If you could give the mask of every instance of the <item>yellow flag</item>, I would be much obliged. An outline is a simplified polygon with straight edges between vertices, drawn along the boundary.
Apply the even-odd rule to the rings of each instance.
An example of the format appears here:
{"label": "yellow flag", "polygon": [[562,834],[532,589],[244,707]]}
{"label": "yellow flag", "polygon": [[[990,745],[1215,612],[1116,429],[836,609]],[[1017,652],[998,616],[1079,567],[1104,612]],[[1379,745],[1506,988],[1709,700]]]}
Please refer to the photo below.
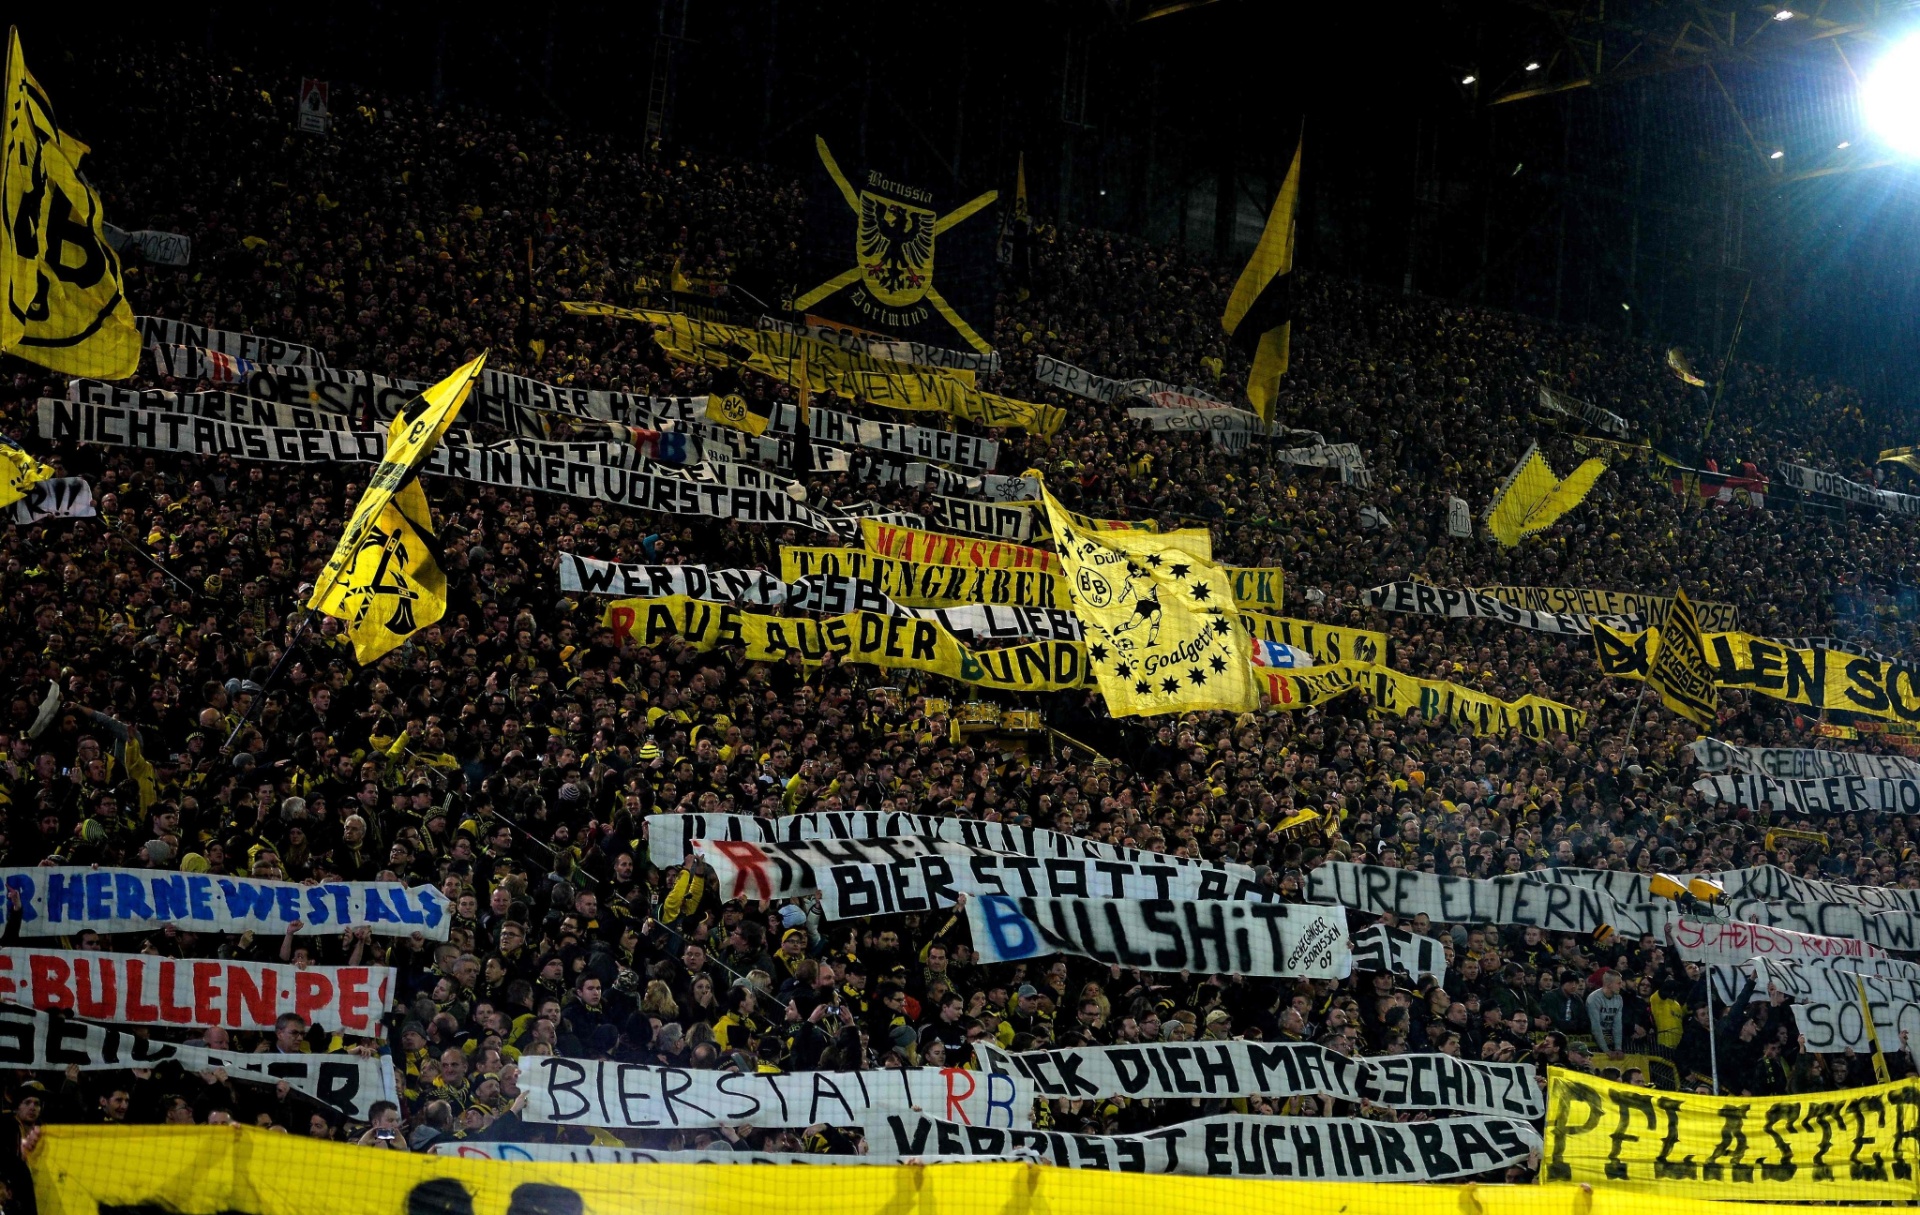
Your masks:
{"label": "yellow flag", "polygon": [[1681,589],[1676,593],[1659,634],[1659,642],[1651,658],[1646,680],[1658,693],[1667,707],[1703,728],[1709,728],[1717,722],[1717,690],[1713,668],[1707,657],[1705,644],[1692,606]]}
{"label": "yellow flag", "polygon": [[713,391],[708,394],[705,417],[708,422],[758,435],[764,435],[771,422],[771,405],[757,403],[736,389],[732,391]]}
{"label": "yellow flag", "polygon": [[1607,460],[1595,458],[1585,461],[1563,481],[1556,478],[1535,445],[1531,446],[1496,495],[1487,515],[1488,528],[1504,547],[1515,547],[1524,537],[1545,529],[1584,500],[1598,478],[1608,467]]}
{"label": "yellow flag", "polygon": [[1879,453],[1878,462],[1898,464],[1920,475],[1920,447],[1905,446],[1884,450]]}
{"label": "yellow flag", "polygon": [[404,641],[414,630],[439,619],[445,610],[445,579],[437,561],[427,500],[416,479],[418,470],[455,419],[486,359],[484,353],[413,399],[390,423],[386,452],[350,518],[307,603],[307,607],[347,622],[360,662],[371,662]]}
{"label": "yellow flag", "polygon": [[1684,382],[1692,386],[1705,388],[1708,384],[1695,373],[1683,351],[1678,347],[1672,347],[1667,351],[1666,359],[1668,367]]}
{"label": "yellow flag", "polygon": [[48,96],[25,67],[17,30],[12,30],[7,52],[4,163],[0,176],[0,271],[6,282],[7,306],[0,314],[0,349],[64,374],[112,380],[132,376],[139,360],[140,338],[124,293],[120,260],[103,235],[100,197],[80,178],[78,165],[89,149],[58,129]]}
{"label": "yellow flag", "polygon": [[1291,290],[1302,145],[1298,146],[1256,249],[1235,286],[1222,317],[1223,327],[1239,346],[1250,351],[1254,360],[1245,391],[1261,420],[1271,421],[1280,376],[1287,370],[1290,357]]}
{"label": "yellow flag", "polygon": [[1163,535],[1134,531],[1092,531],[1079,525],[1043,485],[1042,496],[1065,577],[1070,603],[1085,628],[1088,660],[1109,712],[1116,717],[1215,709],[1242,711],[1258,708],[1259,696],[1251,662],[1250,641],[1232,617],[1232,584],[1224,569],[1193,550],[1201,547],[1190,531]]}
{"label": "yellow flag", "polygon": [[0,438],[0,508],[5,508],[23,499],[33,486],[52,477],[54,470],[8,439]]}

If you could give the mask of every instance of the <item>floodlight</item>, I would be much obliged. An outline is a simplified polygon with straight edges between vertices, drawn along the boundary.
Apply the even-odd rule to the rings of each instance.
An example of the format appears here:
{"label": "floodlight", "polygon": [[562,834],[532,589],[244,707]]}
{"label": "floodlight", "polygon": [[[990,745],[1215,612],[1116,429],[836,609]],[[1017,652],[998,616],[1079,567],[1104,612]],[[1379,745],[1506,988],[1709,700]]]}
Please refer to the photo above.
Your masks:
{"label": "floodlight", "polygon": [[1701,902],[1712,903],[1725,895],[1725,889],[1720,883],[1706,877],[1696,876],[1690,879],[1687,885],[1688,893]]}
{"label": "floodlight", "polygon": [[1536,61],[1529,61],[1525,67],[1525,71],[1532,72],[1539,70],[1541,65]]}
{"label": "floodlight", "polygon": [[1474,84],[1478,77],[1472,74],[1468,74],[1461,79],[1460,83],[1464,86],[1468,86]]}
{"label": "floodlight", "polygon": [[1897,151],[1908,156],[1920,157],[1920,33],[1909,33],[1881,57],[1871,70],[1861,89],[1862,104],[1869,122],[1880,139]]}
{"label": "floodlight", "polygon": [[1774,20],[1784,22],[1792,19],[1795,15],[1792,10],[1783,8],[1774,14]]}
{"label": "floodlight", "polygon": [[1776,160],[1783,158],[1784,154],[1783,150],[1776,149],[1770,154],[1769,159]]}

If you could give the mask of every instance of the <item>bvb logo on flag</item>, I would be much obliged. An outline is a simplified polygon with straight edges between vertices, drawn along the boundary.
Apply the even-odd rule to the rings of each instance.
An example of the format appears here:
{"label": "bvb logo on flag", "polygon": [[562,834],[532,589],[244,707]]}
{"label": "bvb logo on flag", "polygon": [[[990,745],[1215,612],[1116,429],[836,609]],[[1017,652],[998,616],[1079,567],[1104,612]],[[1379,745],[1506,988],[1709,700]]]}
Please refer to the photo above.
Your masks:
{"label": "bvb logo on flag", "polygon": [[738,427],[744,424],[749,414],[748,408],[744,398],[737,394],[726,394],[718,398],[718,410],[722,419],[728,424]]}
{"label": "bvb logo on flag", "polygon": [[[418,629],[413,605],[424,597],[407,576],[408,567],[422,554],[408,550],[409,527],[401,526],[389,530],[376,523],[369,531],[361,549],[362,554],[370,550],[377,554],[371,575],[364,584],[348,583],[347,594],[361,604],[350,625],[356,630],[363,625],[380,597],[392,604],[392,613],[382,626],[402,639]],[[352,569],[358,571],[363,564],[356,555]]]}

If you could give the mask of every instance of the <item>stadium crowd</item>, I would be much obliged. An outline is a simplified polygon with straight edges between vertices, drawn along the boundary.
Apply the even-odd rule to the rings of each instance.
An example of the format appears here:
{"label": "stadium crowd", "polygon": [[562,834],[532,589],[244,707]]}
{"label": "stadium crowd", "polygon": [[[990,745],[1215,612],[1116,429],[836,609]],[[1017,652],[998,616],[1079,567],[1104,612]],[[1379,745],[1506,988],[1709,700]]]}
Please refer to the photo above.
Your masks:
{"label": "stadium crowd", "polygon": [[[302,593],[332,549],[364,471],[146,456],[38,440],[33,401],[65,386],[10,360],[4,430],[95,491],[101,515],[4,532],[4,864],[100,864],[306,880],[383,878],[439,886],[458,905],[450,939],[79,934],[75,949],[393,965],[402,977],[384,1043],[347,1040],[289,1019],[266,1041],[208,1030],[210,1044],[263,1051],[390,1051],[402,1106],[352,1126],[292,1091],[178,1070],[12,1076],[12,1114],[24,1129],[41,1120],[251,1121],[299,1134],[416,1149],[438,1140],[553,1138],[516,1114],[518,1059],[549,1053],[747,1071],[974,1064],[974,1049],[1236,1037],[1319,1042],[1353,1055],[1419,1050],[1601,1070],[1760,1094],[1870,1083],[1864,1057],[1805,1055],[1778,999],[1708,1017],[1702,982],[1657,942],[1417,923],[1445,943],[1443,979],[1358,975],[1341,983],[1128,971],[1075,958],[984,966],[951,911],[828,924],[809,906],[724,903],[697,871],[649,864],[643,822],[652,813],[890,809],[1031,824],[1159,851],[1250,864],[1290,899],[1316,863],[1363,859],[1476,877],[1562,865],[1681,873],[1775,862],[1800,875],[1912,887],[1920,868],[1904,819],[1864,814],[1798,823],[1832,842],[1765,848],[1763,823],[1690,792],[1690,724],[1637,693],[1598,676],[1587,640],[1368,610],[1359,592],[1392,580],[1687,591],[1736,605],[1753,633],[1831,634],[1833,595],[1898,585],[1920,544],[1916,523],[1901,517],[1683,502],[1649,459],[1617,464],[1582,508],[1514,550],[1446,533],[1448,496],[1482,507],[1530,441],[1563,473],[1580,458],[1565,420],[1538,415],[1532,383],[1545,380],[1624,416],[1659,447],[1724,468],[1797,459],[1867,480],[1878,449],[1911,439],[1850,389],[1736,362],[1708,434],[1709,396],[1678,381],[1648,343],[1303,273],[1279,418],[1363,450],[1372,486],[1128,424],[1123,409],[1053,392],[1031,378],[1042,353],[1117,379],[1144,375],[1233,397],[1247,366],[1217,323],[1234,271],[1116,233],[1039,225],[1029,283],[998,301],[996,391],[1065,406],[1069,421],[1052,440],[1004,433],[1000,473],[1035,467],[1081,512],[1211,527],[1221,561],[1286,569],[1288,615],[1386,631],[1393,667],[1512,698],[1533,692],[1591,712],[1581,738],[1478,737],[1441,723],[1371,717],[1356,697],[1316,710],[1113,722],[1087,693],[1037,703],[1074,744],[957,734],[946,711],[969,691],[933,678],[852,666],[747,663],[736,651],[619,647],[591,599],[558,590],[555,555],[773,568],[792,532],[640,515],[570,499],[430,483],[451,593],[446,619],[364,671],[330,619],[300,632]],[[155,51],[93,66],[118,108],[88,162],[117,223],[190,234],[194,264],[129,270],[137,311],[314,344],[336,365],[430,380],[486,347],[495,366],[555,383],[670,395],[705,392],[708,372],[666,360],[640,325],[564,316],[561,300],[638,301],[677,259],[690,274],[790,277],[801,223],[800,187],[770,171],[336,86],[330,136],[297,133],[285,84]],[[1040,1126],[1122,1133],[1215,1112],[1203,1102],[1050,1101]],[[857,1152],[850,1130],[621,1133],[634,1144]],[[1736,742],[1812,745],[1785,705],[1725,693],[1717,736]],[[814,500],[915,506],[913,491],[812,474]],[[125,761],[129,726],[155,769],[156,800],[143,811]],[[1358,1113],[1304,1098],[1243,1103],[1251,1112]],[[50,680],[63,700],[49,729],[26,737]],[[1301,808],[1323,816],[1306,828],[1273,829]]]}

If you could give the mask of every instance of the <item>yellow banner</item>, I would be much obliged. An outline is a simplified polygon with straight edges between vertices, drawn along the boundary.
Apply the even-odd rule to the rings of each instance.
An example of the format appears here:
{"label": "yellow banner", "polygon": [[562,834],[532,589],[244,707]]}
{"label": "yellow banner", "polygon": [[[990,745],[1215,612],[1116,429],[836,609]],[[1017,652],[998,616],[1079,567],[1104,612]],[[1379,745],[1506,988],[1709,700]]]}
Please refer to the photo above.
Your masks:
{"label": "yellow banner", "polygon": [[[1648,1215],[1645,1195],[1577,1184],[1487,1185],[1365,1183],[1141,1175],[1023,1163],[862,1165],[780,1168],[733,1164],[610,1164],[493,1162],[358,1147],[240,1126],[110,1125],[47,1125],[29,1158],[40,1215],[99,1215],[107,1211],[173,1212],[184,1215],[736,1215],[745,1210],[777,1210],[783,1215],[1041,1215],[1053,1212],[1225,1211],[1263,1207],[1323,1215]],[[1683,1193],[1663,1199],[1659,1215],[1720,1215],[1727,1209]],[[1780,1215],[1779,1208],[1741,1207],[1738,1215]]]}
{"label": "yellow banner", "polygon": [[1909,1204],[1920,1198],[1920,1086],[1911,1080],[1873,1087],[1773,1098],[1715,1097],[1638,1088],[1555,1068],[1549,1070],[1543,1182],[1591,1183],[1594,1187],[1693,1198],[1766,1202],[1858,1200]]}
{"label": "yellow banner", "polygon": [[607,304],[566,302],[561,307],[570,313],[644,322],[656,326],[654,339],[670,357],[719,369],[737,364],[800,390],[861,400],[894,409],[942,412],[987,426],[1020,429],[1051,437],[1065,420],[1060,408],[983,392],[973,385],[971,376],[898,364],[802,335],[701,321],[678,313],[622,308]]}
{"label": "yellow banner", "polygon": [[1717,721],[1717,695],[1712,672],[1704,652],[1704,642],[1692,607],[1681,588],[1677,592],[1662,633],[1663,643],[1651,653],[1647,681],[1660,695],[1665,706],[1705,729]]}
{"label": "yellow banner", "polygon": [[[1665,619],[1672,603],[1670,596],[1635,592],[1574,588],[1488,586],[1474,589],[1504,602],[1528,609],[1572,614],[1637,616],[1651,624]],[[1732,604],[1710,601],[1693,601],[1692,606],[1700,628],[1705,632],[1732,631],[1738,628],[1737,610]]]}
{"label": "yellow banner", "polygon": [[[1742,633],[1706,633],[1703,639],[1714,682],[1720,688],[1753,691],[1776,699],[1817,709],[1839,710],[1894,722],[1920,723],[1920,670],[1909,664],[1826,650],[1789,648],[1773,640]],[[1646,679],[1650,652],[1660,639],[1659,629],[1623,634],[1596,622],[1593,630],[1600,673],[1631,679]]]}
{"label": "yellow banner", "polygon": [[1226,570],[1231,586],[1234,605],[1244,609],[1279,609],[1284,606],[1284,571],[1277,567],[1237,567],[1227,566]]}
{"label": "yellow banner", "polygon": [[0,312],[0,349],[61,373],[111,380],[128,378],[136,371],[141,342],[124,292],[120,259],[104,237],[101,198],[81,176],[79,165],[89,148],[59,129],[48,96],[25,66],[17,31],[10,31],[6,72],[4,170],[0,176],[0,271],[8,297]]}
{"label": "yellow banner", "polygon": [[1087,647],[1081,642],[1045,641],[991,650],[975,650],[961,643],[936,621],[860,612],[825,618],[773,617],[683,596],[619,600],[608,604],[601,621],[614,632],[617,641],[653,649],[672,636],[683,637],[695,650],[704,651],[723,645],[743,645],[748,660],[776,662],[797,651],[810,666],[830,654],[843,662],[866,663],[884,668],[917,670],[988,688],[1025,692],[1059,691],[1089,686]]}
{"label": "yellow banner", "polygon": [[860,524],[863,540],[868,550],[877,555],[922,563],[954,565],[985,569],[1036,570],[1056,575],[1061,572],[1057,556],[1052,551],[1004,542],[960,536],[886,524],[872,519],[862,519]]}
{"label": "yellow banner", "polygon": [[1082,623],[1096,681],[1112,717],[1154,715],[1200,709],[1249,710],[1259,706],[1248,640],[1225,613],[1232,607],[1231,587],[1224,569],[1212,563],[1210,533],[1197,529],[1161,535],[1139,532],[1095,532],[1079,529],[1043,485],[1042,496],[1059,550],[1071,607]]}
{"label": "yellow banner", "polygon": [[781,579],[788,582],[814,574],[838,574],[871,582],[900,605],[911,607],[949,607],[980,603],[1007,606],[1070,607],[1061,575],[1028,569],[986,568],[896,559],[862,551],[830,547],[781,546]]}
{"label": "yellow banner", "polygon": [[1290,710],[1320,705],[1357,690],[1369,695],[1376,714],[1398,717],[1417,709],[1429,721],[1447,720],[1485,737],[1516,728],[1525,739],[1548,740],[1560,731],[1572,736],[1584,731],[1586,713],[1561,703],[1531,695],[1509,702],[1458,684],[1415,677],[1375,663],[1349,662],[1299,671],[1259,670],[1265,696],[1272,707]]}
{"label": "yellow banner", "polygon": [[0,508],[5,508],[23,499],[34,485],[53,477],[55,471],[9,439],[0,436]]}
{"label": "yellow banner", "polygon": [[1383,663],[1387,653],[1387,635],[1383,632],[1351,628],[1251,612],[1241,612],[1238,618],[1242,627],[1255,639],[1286,643],[1307,650],[1320,663],[1336,665],[1348,662]]}

